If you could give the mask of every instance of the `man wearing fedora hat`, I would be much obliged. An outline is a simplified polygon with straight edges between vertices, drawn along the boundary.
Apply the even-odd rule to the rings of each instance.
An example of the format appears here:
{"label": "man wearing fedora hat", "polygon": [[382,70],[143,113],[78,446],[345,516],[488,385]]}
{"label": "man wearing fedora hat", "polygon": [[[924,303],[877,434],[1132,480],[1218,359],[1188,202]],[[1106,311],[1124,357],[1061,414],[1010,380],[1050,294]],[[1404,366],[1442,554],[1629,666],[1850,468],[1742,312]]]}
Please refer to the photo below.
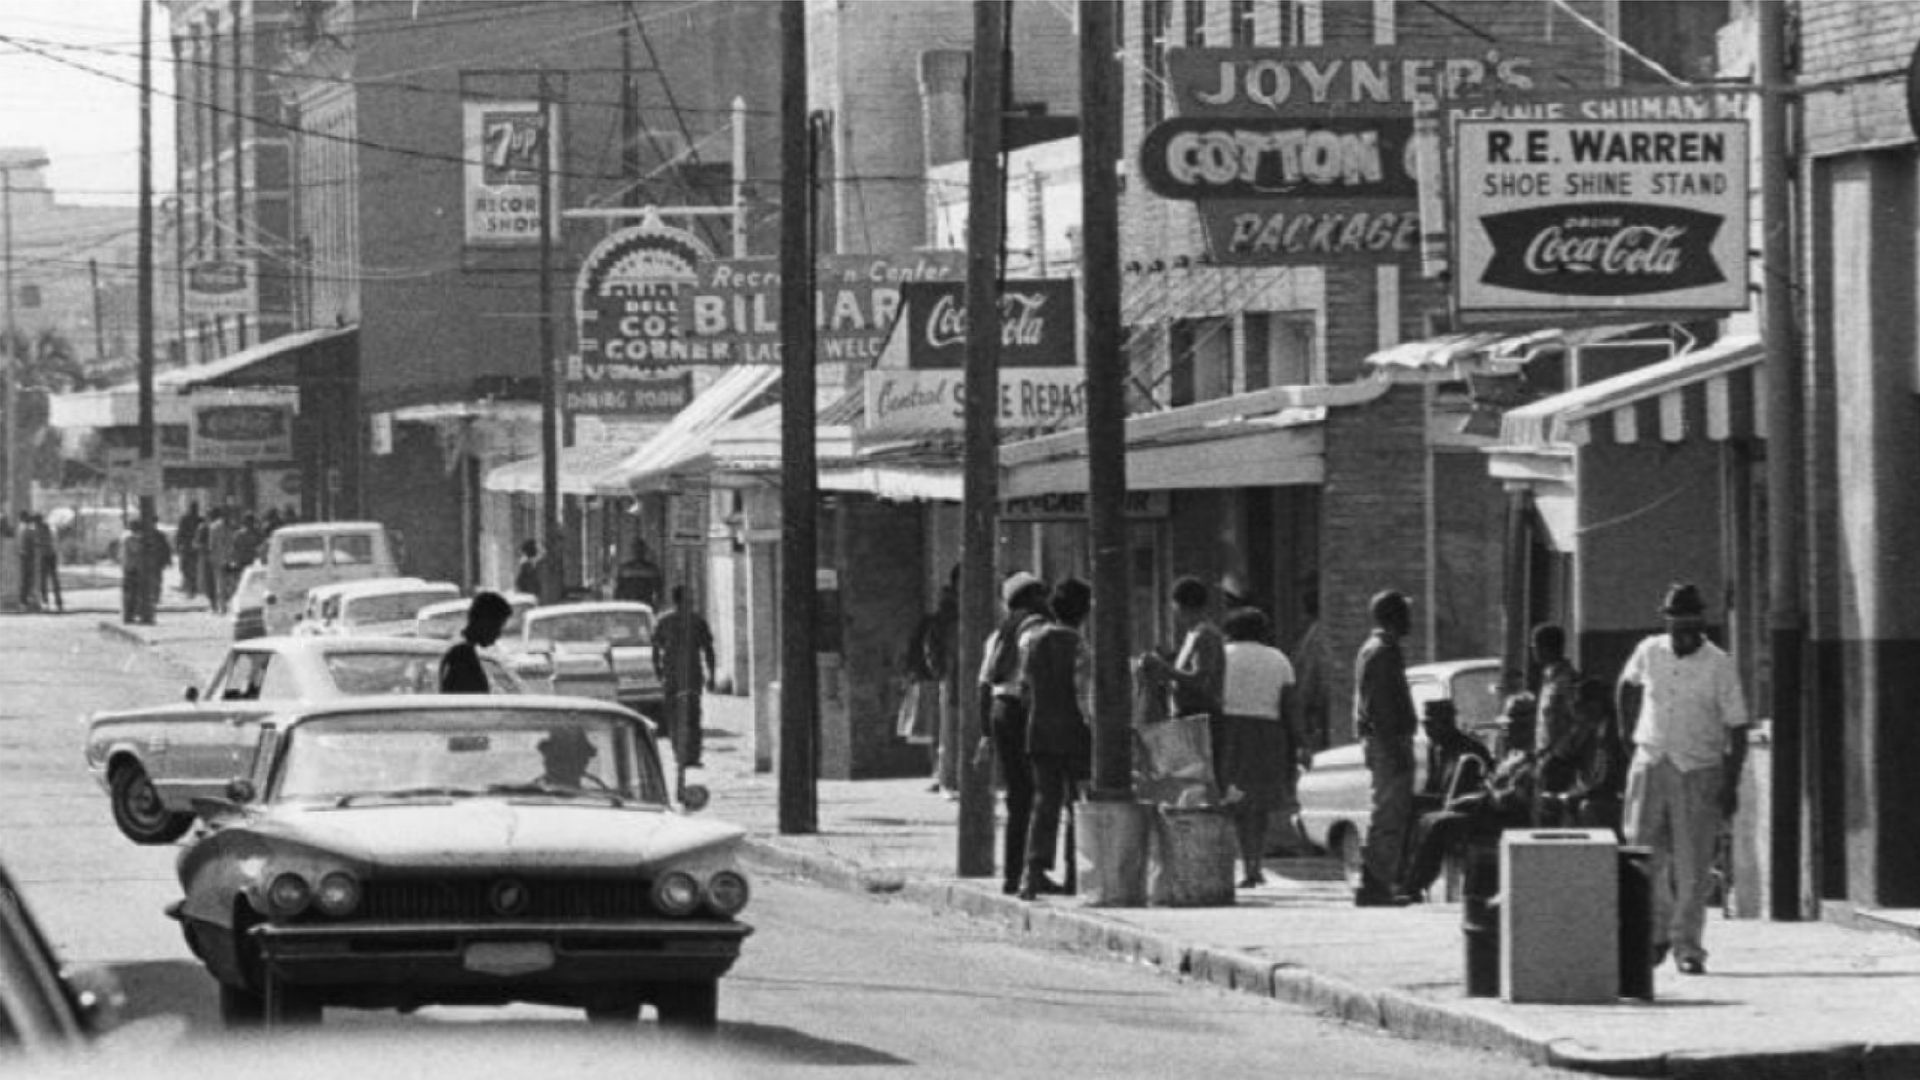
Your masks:
{"label": "man wearing fedora hat", "polygon": [[1635,748],[1626,786],[1623,828],[1629,843],[1652,848],[1653,918],[1656,964],[1671,950],[1682,974],[1703,974],[1707,954],[1702,945],[1705,900],[1710,888],[1713,857],[1722,820],[1733,811],[1746,750],[1745,729],[1749,721],[1736,666],[1728,654],[1706,638],[1705,605],[1697,586],[1680,582],[1671,586],[1660,609],[1668,632],[1642,639],[1624,668],[1618,688],[1619,713]]}
{"label": "man wearing fedora hat", "polygon": [[[1003,891],[1010,896],[1021,891],[1035,792],[1034,779],[1028,749],[1028,709],[1021,674],[1025,652],[1033,635],[1051,621],[1047,584],[1031,573],[1016,570],[1005,578],[1000,588],[1007,615],[986,642],[979,682],[987,736],[981,749],[997,755],[1004,784],[1007,817],[1003,839]],[[1029,880],[1034,892],[1060,893],[1064,890],[1045,874],[1051,867],[1051,860],[1031,871]]]}

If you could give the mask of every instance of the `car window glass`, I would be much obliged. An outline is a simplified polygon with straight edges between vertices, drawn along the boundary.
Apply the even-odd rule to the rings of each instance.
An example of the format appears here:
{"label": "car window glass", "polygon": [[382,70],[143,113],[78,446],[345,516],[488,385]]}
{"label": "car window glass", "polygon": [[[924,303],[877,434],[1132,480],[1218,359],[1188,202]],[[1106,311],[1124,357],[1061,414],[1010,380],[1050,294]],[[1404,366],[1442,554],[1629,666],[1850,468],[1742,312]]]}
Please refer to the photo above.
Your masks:
{"label": "car window glass", "polygon": [[489,656],[482,656],[480,660],[495,693],[520,693],[520,687],[516,680],[498,660]]}
{"label": "car window glass", "polygon": [[216,701],[221,699],[222,692],[238,655],[230,652],[209,682],[204,696],[206,700]]}
{"label": "car window glass", "polygon": [[417,617],[415,631],[416,635],[424,638],[450,639],[457,635],[465,623],[465,609],[457,609]]}
{"label": "car window glass", "polygon": [[288,537],[283,540],[280,556],[281,565],[289,568],[316,567],[323,565],[326,557],[324,538],[313,536],[311,537]]}
{"label": "car window glass", "polygon": [[221,700],[258,700],[268,670],[271,655],[263,652],[236,653],[233,665],[221,694]]}
{"label": "car window glass", "polygon": [[584,612],[552,616],[534,621],[529,635],[567,644],[617,642],[627,645],[645,645],[651,642],[652,620],[645,612]]}
{"label": "car window glass", "polygon": [[373,563],[373,536],[366,534],[350,534],[330,537],[330,551],[332,564],[337,566],[364,565]]}
{"label": "car window glass", "polygon": [[326,659],[327,670],[336,688],[344,695],[402,694],[431,693],[438,690],[438,656],[431,654],[360,651],[350,652],[330,652]]}
{"label": "car window glass", "polygon": [[446,599],[453,594],[451,590],[432,589],[406,592],[386,593],[356,597],[346,602],[345,622],[352,625],[408,621],[414,618],[423,607]]}

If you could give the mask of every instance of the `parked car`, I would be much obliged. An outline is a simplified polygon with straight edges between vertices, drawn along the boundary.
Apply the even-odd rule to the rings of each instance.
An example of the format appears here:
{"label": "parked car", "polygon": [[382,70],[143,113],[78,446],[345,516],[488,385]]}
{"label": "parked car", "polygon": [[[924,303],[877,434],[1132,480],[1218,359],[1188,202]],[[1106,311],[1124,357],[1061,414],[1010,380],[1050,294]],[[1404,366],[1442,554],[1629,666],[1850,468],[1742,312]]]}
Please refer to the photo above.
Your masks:
{"label": "parked car", "polygon": [[415,627],[415,614],[426,604],[459,598],[460,588],[448,582],[430,582],[414,577],[367,579],[319,586],[308,591],[306,608],[294,629],[295,635],[411,636]]}
{"label": "parked car", "polygon": [[104,968],[64,966],[53,951],[4,867],[0,867],[0,1072],[62,1059],[113,1027],[125,1000],[116,979]]}
{"label": "parked car", "polygon": [[244,568],[231,596],[229,607],[232,614],[234,642],[244,641],[266,636],[264,602],[266,593],[265,582],[266,569],[263,564],[255,563]]}
{"label": "parked car", "polygon": [[338,611],[338,598],[349,589],[366,584],[413,583],[421,579],[404,577],[381,577],[331,582],[314,586],[308,589],[303,599],[301,608],[289,632],[294,636],[315,636],[328,633],[328,626]]}
{"label": "parked car", "polygon": [[[457,637],[465,625],[472,598],[462,598],[439,601],[423,607],[416,615],[413,632],[415,636],[449,641]],[[503,628],[502,636],[505,640],[520,636],[525,613],[538,604],[538,598],[529,593],[510,592],[502,594],[512,607],[513,614]]]}
{"label": "parked car", "polygon": [[[253,752],[263,718],[297,703],[396,693],[436,693],[443,643],[409,638],[281,637],[236,642],[205,687],[188,687],[184,702],[139,710],[98,713],[89,719],[84,755],[91,774],[109,794],[115,824],[125,836],[139,844],[170,844],[192,827],[192,800],[219,795]],[[525,687],[498,658],[484,653],[481,659],[497,691],[519,694]]]}
{"label": "parked car", "polygon": [[502,647],[518,675],[531,686],[544,687],[554,693],[616,701],[646,715],[657,717],[663,712],[664,693],[652,662],[653,609],[642,603],[627,601],[599,601],[539,606],[526,613],[519,634],[502,638]]}
{"label": "parked car", "polygon": [[[1316,753],[1312,768],[1301,777],[1298,790],[1303,829],[1309,842],[1341,858],[1349,884],[1358,888],[1365,840],[1371,816],[1371,783],[1361,744],[1348,744]],[[1417,713],[1422,713],[1427,702],[1447,699],[1455,705],[1460,729],[1493,747],[1499,727],[1501,662],[1496,657],[1418,665],[1408,668],[1407,679]],[[1415,736],[1416,792],[1427,784],[1428,740],[1422,729]]]}
{"label": "parked car", "polygon": [[[219,985],[221,1015],[230,1026],[318,1021],[327,1007],[412,1009],[431,1004],[494,1005],[518,1001],[582,1008],[592,1020],[631,1021],[650,1003],[664,1024],[704,1028],[716,1022],[719,979],[732,967],[751,928],[738,920],[750,887],[737,864],[742,828],[684,816],[705,802],[705,789],[690,787],[677,813],[647,725],[625,709],[576,699],[446,697],[338,701],[289,709],[270,720],[249,773],[235,781],[226,800],[202,802],[208,828],[177,862],[184,898],[168,910]],[[556,758],[573,747],[572,768]]]}
{"label": "parked car", "polygon": [[330,522],[282,526],[269,537],[261,560],[265,567],[263,609],[267,633],[274,635],[288,634],[303,611],[307,591],[325,583],[400,576],[393,545],[385,527],[377,522]]}

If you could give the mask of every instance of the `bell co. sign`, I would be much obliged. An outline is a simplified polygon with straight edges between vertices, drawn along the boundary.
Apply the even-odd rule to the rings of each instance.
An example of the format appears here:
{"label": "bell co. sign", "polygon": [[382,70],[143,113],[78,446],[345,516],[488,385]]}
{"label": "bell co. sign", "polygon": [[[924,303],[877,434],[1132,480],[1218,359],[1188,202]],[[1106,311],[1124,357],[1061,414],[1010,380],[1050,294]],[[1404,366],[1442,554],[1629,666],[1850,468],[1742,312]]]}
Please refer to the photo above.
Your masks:
{"label": "bell co. sign", "polygon": [[570,412],[638,416],[671,416],[690,400],[690,381],[681,367],[712,362],[712,344],[688,339],[681,327],[681,293],[699,281],[701,265],[712,256],[704,244],[691,233],[648,218],[639,225],[617,231],[600,242],[583,262],[575,284],[575,311],[580,353],[567,359],[561,406]]}
{"label": "bell co. sign", "polygon": [[1196,203],[1212,256],[1222,264],[1267,265],[1397,262],[1419,256],[1421,157],[1415,135],[1414,104],[1490,92],[1531,90],[1540,57],[1522,54],[1457,55],[1399,47],[1305,47],[1283,49],[1174,49],[1167,58],[1176,116],[1153,127],[1143,140],[1138,164],[1148,189],[1166,198]]}
{"label": "bell co. sign", "polygon": [[1744,121],[1606,122],[1463,119],[1456,124],[1457,294],[1462,313],[1512,311],[1715,311],[1747,308],[1748,127]]}

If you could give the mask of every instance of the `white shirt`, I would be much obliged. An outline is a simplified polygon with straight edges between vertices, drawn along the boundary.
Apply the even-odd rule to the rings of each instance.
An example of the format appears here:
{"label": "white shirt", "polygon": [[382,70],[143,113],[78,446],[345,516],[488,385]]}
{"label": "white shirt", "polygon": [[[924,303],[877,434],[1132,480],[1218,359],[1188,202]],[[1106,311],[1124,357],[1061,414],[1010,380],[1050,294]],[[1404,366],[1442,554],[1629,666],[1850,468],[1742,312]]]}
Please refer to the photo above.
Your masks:
{"label": "white shirt", "polygon": [[1634,737],[1639,755],[1656,762],[1664,757],[1684,772],[1723,765],[1728,746],[1728,730],[1746,726],[1750,721],[1740,686],[1738,671],[1730,656],[1711,641],[1704,641],[1698,650],[1685,658],[1675,654],[1668,634],[1646,637],[1635,649],[1621,676],[1621,681],[1639,684],[1644,690]]}
{"label": "white shirt", "polygon": [[1281,720],[1280,702],[1282,691],[1296,681],[1291,663],[1281,650],[1255,642],[1230,641],[1225,644],[1226,661],[1222,711],[1226,715]]}

